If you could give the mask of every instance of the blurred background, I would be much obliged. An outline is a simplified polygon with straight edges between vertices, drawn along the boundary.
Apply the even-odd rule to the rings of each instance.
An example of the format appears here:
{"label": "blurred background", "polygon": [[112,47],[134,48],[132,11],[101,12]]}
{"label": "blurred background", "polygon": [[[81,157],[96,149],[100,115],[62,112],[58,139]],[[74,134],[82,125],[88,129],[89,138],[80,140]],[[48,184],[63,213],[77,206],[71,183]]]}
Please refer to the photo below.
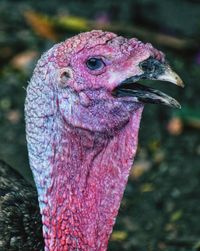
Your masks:
{"label": "blurred background", "polygon": [[162,106],[148,105],[145,109],[141,125],[138,151],[134,169],[131,173],[125,194],[109,245],[109,250],[121,251],[125,250],[140,251],[183,251],[200,250],[200,108],[200,45],[200,0],[126,0],[120,1],[104,0],[98,1],[80,0],[76,1],[70,0],[35,1],[31,0],[0,0],[0,7],[0,158],[5,160],[19,171],[25,178],[32,180],[28,163],[24,127],[24,115],[23,110],[26,86],[36,62],[42,52],[48,49],[55,43],[80,32],[93,29],[109,30],[128,37],[137,37],[142,40],[150,42],[165,53],[170,63],[187,85],[184,89],[165,83],[153,82],[154,87],[164,91],[178,99],[182,106],[181,110],[172,109]]}

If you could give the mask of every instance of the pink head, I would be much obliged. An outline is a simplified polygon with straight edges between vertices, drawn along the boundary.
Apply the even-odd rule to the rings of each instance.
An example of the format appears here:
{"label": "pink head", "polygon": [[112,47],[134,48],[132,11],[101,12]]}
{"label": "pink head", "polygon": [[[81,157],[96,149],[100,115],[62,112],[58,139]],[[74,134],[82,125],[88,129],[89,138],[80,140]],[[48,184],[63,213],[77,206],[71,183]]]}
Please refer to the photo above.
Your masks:
{"label": "pink head", "polygon": [[179,106],[175,100],[163,93],[136,83],[140,79],[153,79],[166,80],[181,85],[181,81],[165,62],[164,55],[149,44],[145,44],[135,39],[127,39],[108,32],[92,31],[80,34],[56,45],[41,57],[38,63],[28,88],[25,108],[26,114],[26,129],[30,162],[38,191],[40,207],[43,221],[43,232],[45,240],[45,250],[72,250],[69,248],[75,248],[83,250],[106,250],[107,244],[118,210],[136,149],[139,124],[144,103],[148,102],[155,103],[162,103],[173,106]]}

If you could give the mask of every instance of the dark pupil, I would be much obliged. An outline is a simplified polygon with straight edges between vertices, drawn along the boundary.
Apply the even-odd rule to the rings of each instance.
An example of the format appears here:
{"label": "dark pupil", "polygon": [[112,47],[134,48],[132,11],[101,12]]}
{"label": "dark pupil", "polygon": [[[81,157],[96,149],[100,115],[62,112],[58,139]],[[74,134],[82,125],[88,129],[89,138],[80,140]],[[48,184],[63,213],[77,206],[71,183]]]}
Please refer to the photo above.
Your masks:
{"label": "dark pupil", "polygon": [[92,70],[100,69],[102,67],[103,63],[101,59],[95,58],[90,58],[86,63],[88,68]]}

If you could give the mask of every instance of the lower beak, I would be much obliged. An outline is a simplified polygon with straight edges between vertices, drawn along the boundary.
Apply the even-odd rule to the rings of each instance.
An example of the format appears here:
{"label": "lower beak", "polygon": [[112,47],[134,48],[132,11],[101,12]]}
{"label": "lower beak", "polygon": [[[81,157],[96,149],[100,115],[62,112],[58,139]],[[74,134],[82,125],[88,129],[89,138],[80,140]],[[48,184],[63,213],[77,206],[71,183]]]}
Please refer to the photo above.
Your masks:
{"label": "lower beak", "polygon": [[[179,86],[184,87],[183,82],[179,76],[171,69],[169,65],[160,63],[159,61],[155,60],[156,59],[151,59],[151,69],[149,69],[147,64],[147,60],[145,61],[146,65],[143,69],[144,73],[139,76],[135,76],[128,78],[122,82],[119,86],[114,89],[113,94],[114,96],[119,97],[133,97],[134,99],[132,100],[144,103],[162,104],[173,107],[177,108],[181,108],[181,105],[175,99],[160,91],[137,83],[138,80],[145,79],[157,80],[166,81],[170,82]],[[152,60],[156,63],[156,67],[152,67]]]}

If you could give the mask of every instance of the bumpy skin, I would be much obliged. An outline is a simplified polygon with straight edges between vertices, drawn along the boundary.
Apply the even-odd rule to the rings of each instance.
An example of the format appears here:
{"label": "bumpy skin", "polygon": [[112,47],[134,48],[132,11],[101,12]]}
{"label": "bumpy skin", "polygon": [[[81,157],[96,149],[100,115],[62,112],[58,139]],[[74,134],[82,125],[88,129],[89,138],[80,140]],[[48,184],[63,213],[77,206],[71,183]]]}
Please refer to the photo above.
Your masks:
{"label": "bumpy skin", "polygon": [[[149,44],[145,44],[135,39],[126,39],[109,32],[94,31],[80,34],[61,43],[56,45],[41,57],[37,65],[27,90],[27,95],[25,107],[27,140],[30,162],[38,192],[43,225],[43,234],[45,241],[45,251],[81,250],[102,251],[107,250],[107,245],[118,211],[133,160],[136,153],[139,125],[143,108],[143,103],[135,102],[133,98],[116,98],[112,97],[112,91],[120,82],[129,77],[142,74],[139,64],[150,56],[164,62],[164,57],[162,53],[155,49]],[[99,69],[94,71],[87,68],[86,61],[91,57],[99,57],[104,61],[104,65]]]}
{"label": "bumpy skin", "polygon": [[9,166],[2,161],[0,161],[0,251],[42,251],[44,247],[44,243],[42,235],[42,230],[41,215],[40,215],[36,189],[33,187],[20,175]]}

